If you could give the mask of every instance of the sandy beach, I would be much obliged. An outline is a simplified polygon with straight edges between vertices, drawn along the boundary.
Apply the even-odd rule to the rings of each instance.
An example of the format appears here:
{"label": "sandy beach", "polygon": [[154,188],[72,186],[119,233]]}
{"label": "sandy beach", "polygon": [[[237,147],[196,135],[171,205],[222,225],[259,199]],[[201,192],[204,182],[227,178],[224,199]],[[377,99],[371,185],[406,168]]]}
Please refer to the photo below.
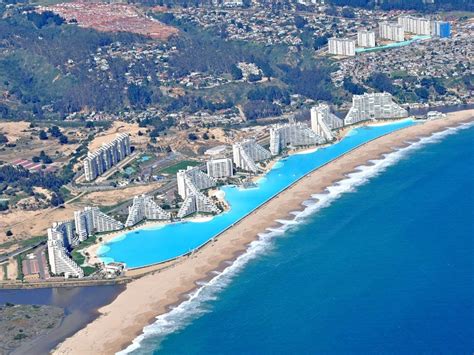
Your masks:
{"label": "sandy beach", "polygon": [[153,322],[157,315],[167,312],[169,308],[183,300],[195,288],[198,281],[211,278],[211,271],[222,269],[227,261],[231,261],[244,252],[250,243],[258,238],[258,234],[277,224],[274,220],[289,218],[290,212],[304,209],[302,202],[310,198],[312,194],[324,192],[327,187],[342,179],[356,168],[387,153],[407,145],[406,141],[415,141],[419,138],[474,119],[474,109],[449,114],[447,119],[441,119],[402,129],[372,141],[354,150],[309,174],[249,215],[211,242],[190,256],[184,257],[174,262],[140,271],[150,273],[126,285],[126,289],[113,302],[99,310],[101,316],[58,346],[54,353],[61,354],[111,354],[121,350],[128,346],[136,336],[142,332],[143,327]]}

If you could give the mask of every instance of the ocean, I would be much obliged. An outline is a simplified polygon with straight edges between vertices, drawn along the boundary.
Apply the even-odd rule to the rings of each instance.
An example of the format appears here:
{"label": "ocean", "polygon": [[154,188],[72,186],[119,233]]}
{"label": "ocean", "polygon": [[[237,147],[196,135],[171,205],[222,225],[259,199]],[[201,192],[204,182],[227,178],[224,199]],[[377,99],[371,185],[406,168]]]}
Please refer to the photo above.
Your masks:
{"label": "ocean", "polygon": [[295,220],[281,221],[283,227],[270,230],[260,235],[260,240],[251,244],[248,251],[189,296],[188,300],[156,320],[124,353],[141,354],[281,354],[286,353],[367,354],[473,354],[474,347],[474,127],[470,125],[435,134],[359,169],[341,182],[329,188],[328,194],[317,195],[305,202],[306,210],[295,213]]}

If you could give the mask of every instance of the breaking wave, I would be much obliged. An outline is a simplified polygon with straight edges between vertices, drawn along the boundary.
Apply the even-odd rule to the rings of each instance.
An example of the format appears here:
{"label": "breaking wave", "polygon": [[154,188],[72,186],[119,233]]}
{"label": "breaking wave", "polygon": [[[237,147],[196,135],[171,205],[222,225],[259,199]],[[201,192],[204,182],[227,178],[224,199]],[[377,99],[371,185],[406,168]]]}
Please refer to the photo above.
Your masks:
{"label": "breaking wave", "polygon": [[[228,266],[222,271],[214,271],[210,274],[215,275],[210,281],[197,283],[198,288],[188,295],[188,299],[166,313],[156,317],[156,321],[143,329],[143,333],[139,336],[124,350],[117,354],[123,355],[128,354],[151,353],[167,335],[183,328],[199,316],[211,311],[209,302],[217,299],[219,292],[224,289],[243,268],[250,261],[271,250],[273,246],[273,240],[278,236],[283,234],[290,228],[302,223],[306,218],[319,210],[328,206],[342,195],[346,193],[351,192],[413,152],[426,145],[436,143],[448,136],[462,130],[474,126],[474,121],[438,132],[414,142],[407,142],[409,145],[384,155],[381,159],[371,160],[368,164],[357,167],[354,172],[347,174],[345,178],[326,188],[326,193],[313,194],[311,200],[307,200],[302,203],[303,211],[293,211],[294,219],[281,219],[275,220],[282,226],[266,229],[265,233],[260,233],[258,240],[252,242],[244,254],[240,255],[234,262],[228,262]],[[144,340],[152,337],[153,340],[148,345]]]}

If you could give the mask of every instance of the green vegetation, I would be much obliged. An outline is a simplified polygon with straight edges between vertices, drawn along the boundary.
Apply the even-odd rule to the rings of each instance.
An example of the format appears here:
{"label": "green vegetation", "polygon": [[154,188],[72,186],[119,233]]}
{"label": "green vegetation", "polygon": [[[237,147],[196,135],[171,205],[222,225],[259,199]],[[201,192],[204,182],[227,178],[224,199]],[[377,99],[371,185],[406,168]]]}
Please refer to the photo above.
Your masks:
{"label": "green vegetation", "polygon": [[97,269],[93,267],[89,266],[81,266],[84,264],[86,257],[80,252],[84,249],[96,243],[97,242],[97,238],[96,236],[92,236],[82,242],[72,250],[71,255],[72,259],[83,269],[85,275],[88,276],[97,271]]}
{"label": "green vegetation", "polygon": [[189,166],[196,166],[201,164],[201,163],[197,161],[185,160],[177,163],[173,165],[163,169],[158,172],[161,174],[167,174],[172,175],[176,174],[179,170],[184,169],[185,169]]}

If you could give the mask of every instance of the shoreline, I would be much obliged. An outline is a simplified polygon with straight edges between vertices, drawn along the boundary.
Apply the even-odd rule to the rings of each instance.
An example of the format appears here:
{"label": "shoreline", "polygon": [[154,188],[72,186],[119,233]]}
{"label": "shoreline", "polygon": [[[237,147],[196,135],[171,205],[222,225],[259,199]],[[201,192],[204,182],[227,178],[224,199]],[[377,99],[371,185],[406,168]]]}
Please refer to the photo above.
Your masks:
{"label": "shoreline", "polygon": [[114,353],[127,347],[136,337],[142,333],[143,327],[153,322],[158,315],[167,313],[169,309],[187,299],[188,294],[199,287],[197,282],[215,277],[212,271],[226,269],[231,262],[248,249],[248,245],[259,238],[258,234],[273,226],[281,224],[276,220],[288,218],[291,212],[304,209],[302,203],[316,193],[324,193],[327,187],[343,179],[356,168],[399,148],[409,145],[408,141],[412,141],[474,119],[474,109],[449,114],[447,119],[441,119],[402,129],[378,138],[360,146],[303,177],[296,183],[276,196],[199,250],[168,265],[128,284],[125,290],[110,304],[100,309],[101,316],[70,338],[66,339],[55,351],[55,353],[70,354]]}

